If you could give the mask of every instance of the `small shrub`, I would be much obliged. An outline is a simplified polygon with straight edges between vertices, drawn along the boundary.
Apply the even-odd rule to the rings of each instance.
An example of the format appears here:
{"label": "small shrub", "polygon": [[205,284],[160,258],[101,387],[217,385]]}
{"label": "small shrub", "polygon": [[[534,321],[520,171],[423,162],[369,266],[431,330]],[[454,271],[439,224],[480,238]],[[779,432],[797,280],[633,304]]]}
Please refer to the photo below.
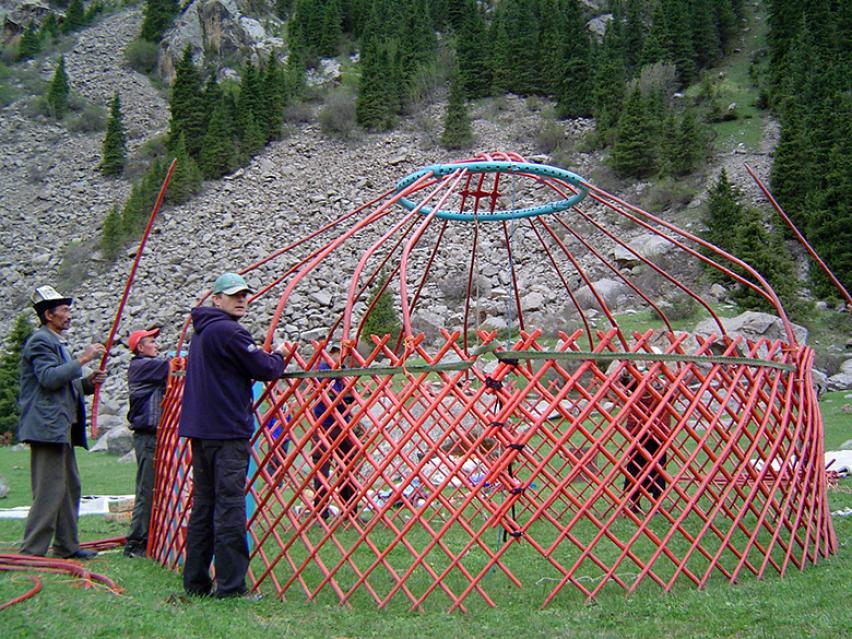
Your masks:
{"label": "small shrub", "polygon": [[686,182],[681,178],[677,179],[670,177],[666,177],[655,183],[644,195],[642,199],[642,207],[650,211],[657,211],[684,206],[692,200],[696,193],[694,189]]}
{"label": "small shrub", "polygon": [[92,265],[91,256],[98,247],[99,239],[94,237],[84,241],[78,240],[72,240],[61,250],[61,260],[57,275],[58,290],[75,290],[90,274],[90,269]]}
{"label": "small shrub", "polygon": [[4,84],[0,84],[0,107],[3,107],[13,102],[18,97],[18,93],[11,87]]}
{"label": "small shrub", "polygon": [[12,442],[19,421],[20,413],[17,403],[17,397],[19,390],[19,369],[20,355],[24,344],[34,330],[27,313],[18,316],[12,329],[6,340],[6,346],[0,358],[0,445],[7,445]]}
{"label": "small shrub", "polygon": [[536,133],[536,146],[538,150],[544,153],[550,154],[559,148],[564,138],[564,134],[562,126],[558,122],[548,119],[544,119]]}
{"label": "small shrub", "polygon": [[158,44],[141,39],[137,39],[132,42],[125,48],[124,55],[127,65],[134,70],[140,73],[147,74],[151,73],[155,70],[158,60]]}
{"label": "small shrub", "polygon": [[133,181],[145,174],[154,161],[165,158],[168,150],[168,135],[165,133],[147,140],[144,144],[137,148],[133,154],[129,157],[125,166],[123,175],[127,179]]}
{"label": "small shrub", "polygon": [[75,115],[66,118],[65,122],[68,130],[73,132],[86,133],[98,132],[104,130],[106,121],[106,113],[102,106],[88,103],[84,105],[80,111]]}
{"label": "small shrub", "polygon": [[698,308],[697,302],[690,296],[683,294],[675,297],[669,300],[669,304],[665,311],[668,318],[672,321],[679,321],[688,320],[694,318],[697,312]]}
{"label": "small shrub", "polygon": [[341,87],[331,92],[327,97],[324,105],[319,114],[320,127],[324,134],[341,139],[347,139],[351,138],[356,126],[355,109],[355,95],[350,90]]}
{"label": "small shrub", "polygon": [[664,62],[659,62],[651,65],[647,65],[641,69],[639,81],[640,90],[643,96],[647,96],[656,93],[661,93],[666,100],[670,100],[673,95],[677,90],[679,85],[677,78],[677,71],[674,63]]}
{"label": "small shrub", "polygon": [[296,102],[285,107],[284,112],[283,119],[285,123],[306,123],[312,121],[313,117],[313,111],[309,104],[305,102]]}
{"label": "small shrub", "polygon": [[440,89],[446,81],[446,72],[435,63],[427,65],[420,65],[410,83],[409,94],[406,99],[405,112],[409,114],[416,114],[424,104],[431,104],[435,101]]}

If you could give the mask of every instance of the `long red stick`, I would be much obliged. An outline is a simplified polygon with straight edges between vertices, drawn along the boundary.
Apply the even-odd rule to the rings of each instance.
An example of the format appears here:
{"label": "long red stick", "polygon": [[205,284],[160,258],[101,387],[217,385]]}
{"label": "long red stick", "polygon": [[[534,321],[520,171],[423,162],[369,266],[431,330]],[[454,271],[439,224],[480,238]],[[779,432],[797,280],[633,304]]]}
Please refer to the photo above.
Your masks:
{"label": "long red stick", "polygon": [[[124,288],[123,294],[116,313],[105,347],[105,351],[100,362],[99,371],[105,371],[106,364],[123,312],[144,248],[164,199],[167,188],[176,165],[176,157],[170,165],[152,210],[151,214],[137,250],[134,261]],[[97,423],[100,389],[100,383],[95,388],[92,405],[91,434],[93,438],[97,437]]]}
{"label": "long red stick", "polygon": [[849,293],[829,268],[810,245],[801,233],[793,223],[771,193],[748,164],[745,164],[745,168],[767,198],[770,203],[793,233],[812,258],[841,294],[849,307],[850,312],[852,312],[852,297]]}

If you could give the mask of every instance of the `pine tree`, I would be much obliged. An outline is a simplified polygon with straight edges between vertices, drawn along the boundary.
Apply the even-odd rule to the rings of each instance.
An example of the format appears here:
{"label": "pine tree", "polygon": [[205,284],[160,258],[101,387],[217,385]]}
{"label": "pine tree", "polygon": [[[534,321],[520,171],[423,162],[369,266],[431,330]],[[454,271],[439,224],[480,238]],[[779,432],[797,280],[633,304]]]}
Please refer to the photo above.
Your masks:
{"label": "pine tree", "polygon": [[49,13],[46,17],[41,26],[40,35],[42,42],[48,35],[54,43],[57,41],[60,35],[60,28],[54,13]]}
{"label": "pine tree", "polygon": [[541,26],[539,62],[541,85],[546,95],[557,96],[561,93],[565,69],[567,49],[566,42],[570,40],[570,36],[566,30],[568,26],[566,18],[561,12],[559,0],[540,0],[539,9],[543,15],[549,16],[548,20],[543,20]]}
{"label": "pine tree", "polygon": [[693,47],[688,14],[685,4],[686,0],[663,0],[662,5],[665,11],[666,43],[670,58],[677,68],[678,78],[682,86],[686,87],[695,77],[696,73],[695,60],[695,52]]}
{"label": "pine tree", "polygon": [[291,99],[298,99],[304,94],[305,84],[305,61],[303,51],[300,47],[291,47],[289,51],[285,69],[284,80],[284,96],[285,102]]}
{"label": "pine tree", "polygon": [[169,136],[169,144],[175,144],[181,133],[185,135],[187,149],[191,156],[198,157],[205,134],[204,123],[207,116],[204,111],[205,103],[201,87],[201,81],[198,70],[193,63],[190,47],[186,46],[183,55],[176,68],[176,74],[172,89],[170,104],[171,114]]}
{"label": "pine tree", "polygon": [[14,437],[20,417],[20,412],[17,401],[19,390],[19,376],[21,352],[26,341],[33,332],[33,328],[26,314],[22,314],[17,317],[12,329],[6,340],[6,347],[0,362],[0,443],[11,443]]}
{"label": "pine tree", "polygon": [[387,60],[378,41],[372,37],[363,53],[361,62],[362,70],[358,94],[356,102],[356,119],[359,125],[369,130],[386,130],[392,128],[394,121],[394,112],[390,104],[392,100],[387,94],[386,82],[389,70],[385,65]]}
{"label": "pine tree", "polygon": [[[368,337],[374,335],[380,338],[390,334],[392,340],[398,334],[401,328],[399,317],[394,307],[394,297],[392,292],[387,286],[382,291],[383,285],[376,285],[372,291],[368,304],[368,309],[372,305],[372,309],[362,322],[361,335]],[[383,282],[387,281],[387,277],[383,277]]]}
{"label": "pine tree", "polygon": [[215,109],[210,121],[201,149],[198,165],[205,179],[216,179],[232,171],[237,165],[237,153],[230,132],[226,114],[227,110],[224,99]]}
{"label": "pine tree", "polygon": [[176,144],[171,151],[177,161],[166,194],[167,201],[174,204],[180,204],[189,200],[192,196],[200,191],[202,183],[201,172],[197,164],[188,154],[185,143],[185,136],[181,133]]}
{"label": "pine tree", "polygon": [[67,111],[69,102],[70,88],[67,73],[66,75],[64,56],[60,56],[47,93],[47,103],[53,116],[57,119],[62,119]]}
{"label": "pine tree", "polygon": [[104,8],[103,3],[99,0],[94,0],[94,2],[91,2],[89,6],[86,10],[84,14],[83,21],[84,25],[89,25],[93,23],[97,16],[103,12]]}
{"label": "pine tree", "polygon": [[473,0],[467,0],[463,5],[464,13],[455,38],[458,64],[465,90],[466,98],[473,99],[484,97],[490,94],[492,82],[492,76],[488,49],[487,30],[485,20],[479,5]]}
{"label": "pine tree", "polygon": [[[847,289],[852,285],[852,100],[847,95],[839,106],[841,112],[836,130],[836,140],[830,152],[825,170],[824,187],[811,191],[806,201],[810,224],[806,231],[812,244],[834,274]],[[811,277],[816,294],[825,297],[837,297],[837,290],[817,268],[811,268]]]}
{"label": "pine tree", "polygon": [[108,259],[113,259],[121,248],[125,238],[124,227],[120,213],[117,205],[114,205],[104,220],[101,234],[100,245],[102,254]]}
{"label": "pine tree", "polygon": [[[785,306],[793,307],[798,306],[793,287],[792,261],[779,236],[767,230],[762,215],[757,210],[746,210],[743,221],[735,233],[737,257],[745,262],[761,275],[774,290]],[[741,308],[768,311],[772,308],[768,300],[748,286],[740,285],[734,292],[732,296]],[[738,269],[742,276],[757,284],[755,278],[743,270]]]}
{"label": "pine tree", "polygon": [[261,114],[262,98],[256,71],[251,63],[247,63],[243,69],[241,85],[236,104],[237,108],[235,121],[236,127],[240,163],[244,163],[262,149],[266,142],[265,120],[259,121],[257,114]]}
{"label": "pine tree", "polygon": [[511,83],[509,87],[511,91],[519,95],[530,95],[544,93],[538,71],[539,67],[539,34],[540,26],[534,0],[513,0],[507,4],[507,11],[502,15],[507,24],[506,29],[512,36],[509,42]]}
{"label": "pine tree", "polygon": [[41,34],[36,28],[34,22],[31,20],[26,30],[25,29],[20,41],[17,56],[18,61],[29,59],[34,57],[40,52],[42,39]]}
{"label": "pine tree", "polygon": [[203,130],[206,131],[209,125],[209,121],[218,104],[220,103],[223,97],[223,93],[219,85],[215,74],[211,74],[208,78],[203,90],[202,95],[205,117],[203,123]]}
{"label": "pine tree", "polygon": [[259,123],[267,141],[275,140],[280,136],[283,110],[285,103],[285,90],[284,75],[273,51],[271,51],[261,77],[261,111],[262,121]]}
{"label": "pine tree", "polygon": [[139,38],[150,42],[159,43],[164,33],[171,25],[175,17],[179,11],[179,6],[177,0],[147,0],[144,12],[144,17]]}
{"label": "pine tree", "polygon": [[119,96],[116,91],[111,102],[110,113],[106,134],[102,146],[102,159],[99,167],[102,173],[107,176],[118,176],[122,174],[126,161],[126,137],[123,123]]}
{"label": "pine tree", "polygon": [[121,219],[124,237],[135,237],[145,228],[158,195],[167,170],[165,163],[162,159],[154,159],[146,172],[139,181],[133,184],[130,195],[122,210]]}
{"label": "pine tree", "polygon": [[686,108],[682,114],[675,133],[675,142],[672,154],[667,160],[671,175],[679,176],[689,174],[699,168],[705,155],[705,134],[692,109]]}
{"label": "pine tree", "polygon": [[807,133],[802,129],[801,120],[797,110],[792,110],[781,119],[781,135],[775,151],[770,177],[772,192],[780,204],[799,228],[806,228],[809,224],[804,211],[805,186],[810,177],[810,172],[807,163]]}
{"label": "pine tree", "polygon": [[449,95],[441,142],[442,146],[447,149],[455,149],[466,148],[471,144],[473,137],[464,97],[464,90],[458,66],[454,65],[450,76]]}
{"label": "pine tree", "polygon": [[78,30],[85,25],[85,17],[83,5],[81,0],[72,0],[66,11],[64,20],[61,24],[61,29],[62,33],[67,34]]}
{"label": "pine tree", "polygon": [[342,37],[342,12],[339,0],[325,0],[321,16],[321,29],[319,39],[317,43],[318,52],[320,56],[331,57],[337,55]]}
{"label": "pine tree", "polygon": [[489,29],[488,40],[490,44],[491,56],[490,63],[491,89],[490,94],[501,95],[509,91],[513,83],[513,71],[511,61],[512,54],[511,39],[506,20],[500,17],[502,4],[497,4],[497,15],[492,21]]}
{"label": "pine tree", "polygon": [[619,120],[616,140],[611,153],[610,164],[615,171],[623,176],[646,177],[654,172],[656,168],[656,141],[653,135],[653,127],[647,112],[638,84],[630,94],[625,102],[623,111]]}
{"label": "pine tree", "polygon": [[626,2],[625,26],[623,31],[624,43],[625,63],[628,73],[632,74],[639,68],[645,40],[644,28],[642,10],[642,3],[631,1]]}
{"label": "pine tree", "polygon": [[596,62],[593,85],[593,96],[594,112],[598,136],[602,139],[608,136],[611,130],[617,125],[621,112],[625,89],[625,73],[622,50],[616,32],[611,26],[612,20],[607,28],[602,45],[594,57]]}
{"label": "pine tree", "polygon": [[729,53],[732,44],[736,35],[737,25],[738,18],[730,0],[718,0],[714,3],[715,15],[716,31],[719,44],[721,51],[725,54]]}
{"label": "pine tree", "polygon": [[121,235],[124,237],[132,237],[144,227],[144,222],[146,213],[145,208],[146,203],[141,180],[132,185],[130,194],[122,209],[121,216]]}
{"label": "pine tree", "polygon": [[709,0],[692,0],[689,10],[691,38],[695,61],[699,68],[708,68],[715,64],[721,56],[720,42],[715,16],[714,9],[711,5]]}
{"label": "pine tree", "polygon": [[[742,225],[744,214],[743,208],[739,201],[740,195],[739,191],[732,186],[724,169],[723,168],[717,181],[709,195],[704,223],[707,229],[703,237],[711,244],[734,255],[736,249],[735,232]],[[718,272],[713,269],[711,273]]]}
{"label": "pine tree", "polygon": [[643,66],[659,62],[672,60],[667,45],[667,31],[665,14],[664,13],[662,3],[658,3],[655,7],[652,18],[649,32],[643,43],[643,48],[640,57],[640,66]]}

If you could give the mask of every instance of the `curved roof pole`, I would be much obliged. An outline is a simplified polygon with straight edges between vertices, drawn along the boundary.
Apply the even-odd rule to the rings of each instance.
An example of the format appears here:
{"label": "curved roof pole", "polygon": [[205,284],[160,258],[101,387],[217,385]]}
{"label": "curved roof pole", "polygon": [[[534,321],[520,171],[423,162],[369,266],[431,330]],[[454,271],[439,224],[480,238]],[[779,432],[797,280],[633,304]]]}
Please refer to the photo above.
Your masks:
{"label": "curved roof pole", "polygon": [[[420,238],[435,217],[437,213],[453,192],[461,180],[468,172],[461,164],[459,170],[449,176],[442,182],[441,187],[451,181],[446,190],[436,205],[420,225],[414,234],[407,243],[401,255],[399,277],[400,275],[400,299],[403,323],[403,330],[406,337],[412,336],[411,317],[411,306],[408,298],[407,277],[407,270],[409,255]],[[418,211],[422,207],[423,202],[417,206]],[[411,191],[402,191],[401,194]]]}

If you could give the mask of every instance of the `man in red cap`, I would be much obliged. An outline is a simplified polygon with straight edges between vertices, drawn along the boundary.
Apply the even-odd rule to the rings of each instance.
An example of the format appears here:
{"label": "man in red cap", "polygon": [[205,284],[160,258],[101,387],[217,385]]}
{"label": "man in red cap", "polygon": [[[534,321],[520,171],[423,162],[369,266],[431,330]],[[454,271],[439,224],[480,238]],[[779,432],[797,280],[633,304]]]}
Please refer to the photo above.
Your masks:
{"label": "man in red cap", "polygon": [[134,431],[134,448],[137,465],[135,500],[130,529],[124,551],[126,557],[145,557],[147,545],[154,484],[154,462],[156,447],[156,431],[161,415],[161,407],[169,373],[169,360],[159,356],[159,348],[156,339],[160,331],[157,327],[149,330],[139,330],[132,332],[127,343],[134,355],[129,365],[128,373],[129,409],[127,417],[130,429]]}

